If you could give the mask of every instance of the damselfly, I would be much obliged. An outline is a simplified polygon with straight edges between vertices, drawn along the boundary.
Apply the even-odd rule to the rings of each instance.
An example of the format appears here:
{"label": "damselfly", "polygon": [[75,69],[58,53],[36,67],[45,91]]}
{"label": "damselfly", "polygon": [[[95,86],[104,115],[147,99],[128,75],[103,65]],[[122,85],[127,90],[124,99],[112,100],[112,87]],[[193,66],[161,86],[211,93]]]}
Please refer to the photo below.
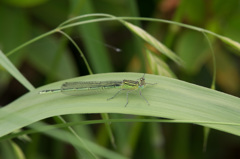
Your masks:
{"label": "damselfly", "polygon": [[121,91],[126,91],[127,99],[127,103],[126,101],[125,108],[128,104],[128,97],[129,93],[131,93],[137,90],[139,90],[139,93],[141,97],[145,100],[148,105],[149,105],[149,103],[147,99],[143,96],[141,90],[147,85],[145,84],[149,84],[154,85],[151,83],[146,83],[144,78],[145,74],[138,80],[132,80],[112,81],[87,81],[71,82],[67,82],[62,85],[60,89],[43,90],[38,93],[41,94],[45,94],[61,92],[61,93],[69,95],[73,95],[77,96],[94,94],[95,93],[99,93],[105,90],[116,88],[120,89],[111,97],[106,100],[108,100],[112,99],[118,95]]}

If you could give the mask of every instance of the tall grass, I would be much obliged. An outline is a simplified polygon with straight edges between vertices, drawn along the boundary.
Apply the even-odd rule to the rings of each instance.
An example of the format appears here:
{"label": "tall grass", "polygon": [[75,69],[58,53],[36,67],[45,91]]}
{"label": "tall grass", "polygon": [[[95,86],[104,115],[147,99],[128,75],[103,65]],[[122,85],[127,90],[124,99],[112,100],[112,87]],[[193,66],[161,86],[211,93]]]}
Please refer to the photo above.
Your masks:
{"label": "tall grass", "polygon": [[[30,91],[26,94],[0,109],[0,134],[2,141],[7,142],[9,147],[13,147],[17,157],[21,155],[17,145],[11,139],[38,132],[45,134],[58,140],[72,145],[76,150],[76,154],[85,158],[98,158],[98,156],[106,158],[126,158],[134,156],[134,148],[136,148],[137,140],[128,140],[127,135],[128,126],[123,126],[123,130],[119,130],[121,127],[114,127],[115,123],[126,122],[145,122],[188,123],[200,125],[239,136],[240,132],[239,113],[240,115],[240,99],[231,95],[168,77],[146,74],[145,78],[147,83],[158,83],[155,85],[149,85],[143,90],[143,94],[151,105],[147,105],[143,99],[137,94],[133,93],[129,95],[129,103],[127,107],[124,107],[126,100],[125,94],[121,94],[109,102],[107,99],[115,92],[108,92],[100,94],[81,97],[67,96],[60,94],[38,95],[39,90],[59,88],[64,82],[77,81],[87,81],[120,80],[126,79],[137,80],[142,76],[142,73],[104,73],[75,78],[48,84],[36,89],[29,82],[15,67],[7,57],[16,53],[20,50],[38,40],[53,34],[59,32],[66,36],[78,49],[81,57],[85,58],[82,52],[70,37],[63,31],[73,27],[100,22],[113,21],[118,21],[130,31],[159,52],[171,60],[179,67],[184,67],[184,62],[181,58],[162,43],[141,28],[127,21],[134,20],[139,20],[166,23],[189,29],[213,36],[236,49],[240,50],[240,44],[228,38],[201,28],[171,21],[150,18],[128,17],[118,17],[107,14],[87,14],[85,15],[72,18],[59,25],[58,27],[27,42],[7,53],[0,52],[0,65],[7,71],[25,87]],[[107,123],[108,133],[114,135],[111,137],[113,145],[116,144],[116,148],[105,147],[98,144],[95,140],[88,137],[81,136],[79,132],[71,127],[83,124],[97,124],[100,123]],[[166,118],[165,120],[145,119],[138,118],[134,119],[110,119],[106,115],[104,120],[80,121],[76,123],[68,123],[59,115],[80,114],[96,114],[98,113],[113,113],[130,115]],[[171,69],[160,57],[155,55],[146,47],[148,55],[148,62],[155,65],[152,66],[152,72],[164,72],[171,77],[176,77]],[[112,70],[108,59],[98,54],[96,48],[89,51],[94,53],[91,60],[94,72],[103,72],[97,69],[101,63],[107,64],[102,69],[107,72]],[[51,125],[40,121],[50,117],[54,117],[58,125]],[[134,133],[132,135],[142,129],[141,125],[129,129]],[[87,60],[83,60],[88,68],[90,75],[92,70]],[[29,130],[18,130],[27,126]],[[102,131],[104,135],[106,131],[103,127]],[[90,31],[91,33],[92,28],[84,28]],[[213,83],[217,80],[213,77]],[[56,129],[60,127],[66,129]],[[158,136],[154,136],[156,141]],[[161,68],[161,71],[155,68]],[[90,49],[92,45],[87,47]],[[115,142],[113,136],[116,137]],[[14,132],[17,130],[21,132]]]}

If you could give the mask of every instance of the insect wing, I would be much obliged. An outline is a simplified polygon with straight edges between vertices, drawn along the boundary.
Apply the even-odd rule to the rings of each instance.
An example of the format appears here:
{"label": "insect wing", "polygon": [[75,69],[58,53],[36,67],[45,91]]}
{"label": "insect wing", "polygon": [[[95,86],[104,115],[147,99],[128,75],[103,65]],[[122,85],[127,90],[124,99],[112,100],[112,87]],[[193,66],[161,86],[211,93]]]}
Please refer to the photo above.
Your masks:
{"label": "insect wing", "polygon": [[69,95],[87,95],[100,93],[102,91],[113,88],[121,87],[122,83],[122,81],[84,81],[82,82],[67,82],[62,85],[61,89],[62,93]]}

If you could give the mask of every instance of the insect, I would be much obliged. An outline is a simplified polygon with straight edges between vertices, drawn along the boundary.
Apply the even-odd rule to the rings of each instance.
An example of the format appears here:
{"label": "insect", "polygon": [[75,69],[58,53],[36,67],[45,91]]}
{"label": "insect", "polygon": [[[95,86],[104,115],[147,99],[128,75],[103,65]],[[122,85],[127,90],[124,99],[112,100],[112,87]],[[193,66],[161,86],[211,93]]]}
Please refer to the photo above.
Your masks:
{"label": "insect", "polygon": [[90,95],[95,93],[99,93],[105,90],[112,89],[114,88],[119,89],[113,96],[107,99],[108,100],[110,100],[117,96],[121,91],[126,91],[127,103],[126,101],[125,108],[128,104],[128,94],[132,92],[138,90],[141,97],[145,100],[148,105],[150,105],[148,101],[142,94],[142,89],[148,84],[152,85],[157,83],[146,83],[144,78],[145,74],[138,80],[125,80],[125,79],[121,81],[87,81],[71,82],[67,82],[62,85],[60,89],[43,90],[38,93],[41,94],[47,94],[60,92],[64,94],[71,95],[79,96],[82,95]]}

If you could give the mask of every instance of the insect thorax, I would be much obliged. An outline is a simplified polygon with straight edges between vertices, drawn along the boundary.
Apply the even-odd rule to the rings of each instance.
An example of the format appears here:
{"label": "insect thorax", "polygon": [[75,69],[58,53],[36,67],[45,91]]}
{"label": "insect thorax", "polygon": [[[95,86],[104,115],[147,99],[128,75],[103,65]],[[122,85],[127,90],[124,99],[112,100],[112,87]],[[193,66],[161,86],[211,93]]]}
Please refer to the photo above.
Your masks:
{"label": "insect thorax", "polygon": [[128,80],[123,80],[123,82],[122,89],[127,90],[131,90],[138,89],[139,85],[139,82],[138,81]]}

